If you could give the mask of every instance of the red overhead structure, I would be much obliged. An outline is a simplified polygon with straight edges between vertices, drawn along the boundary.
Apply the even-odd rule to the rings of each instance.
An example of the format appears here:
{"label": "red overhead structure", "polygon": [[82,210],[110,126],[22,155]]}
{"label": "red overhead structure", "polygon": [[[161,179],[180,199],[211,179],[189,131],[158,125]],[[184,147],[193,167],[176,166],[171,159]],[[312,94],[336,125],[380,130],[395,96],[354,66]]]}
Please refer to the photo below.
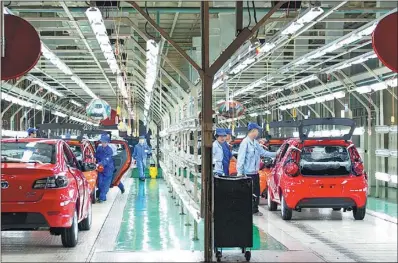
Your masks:
{"label": "red overhead structure", "polygon": [[29,72],[37,63],[41,55],[41,44],[39,36],[37,32],[33,26],[25,20],[19,17],[7,14],[4,14],[4,28],[5,50],[5,56],[1,58],[1,80],[6,80],[15,79]]}
{"label": "red overhead structure", "polygon": [[384,65],[393,71],[398,73],[398,25],[398,12],[389,15],[382,19],[377,25],[373,33],[372,42],[373,48],[378,57]]}
{"label": "red overhead structure", "polygon": [[119,118],[117,114],[115,109],[114,111],[112,108],[111,113],[111,114],[110,118],[108,118],[104,120],[103,120],[99,123],[104,126],[112,126],[117,125],[119,121],[118,122]]}

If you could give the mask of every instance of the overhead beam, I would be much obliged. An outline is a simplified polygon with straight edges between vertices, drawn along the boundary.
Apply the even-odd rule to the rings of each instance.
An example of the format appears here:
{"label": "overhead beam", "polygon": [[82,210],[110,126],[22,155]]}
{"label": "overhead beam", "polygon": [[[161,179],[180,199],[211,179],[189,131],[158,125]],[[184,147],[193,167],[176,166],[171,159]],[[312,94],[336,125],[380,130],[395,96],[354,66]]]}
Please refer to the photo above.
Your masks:
{"label": "overhead beam", "polygon": [[161,36],[167,40],[178,52],[178,53],[186,59],[198,72],[200,74],[202,70],[200,67],[186,52],[173,40],[171,38],[165,30],[164,30],[147,14],[146,13],[136,2],[132,1],[125,1],[128,3],[132,5],[146,20],[149,23],[159,32]]}

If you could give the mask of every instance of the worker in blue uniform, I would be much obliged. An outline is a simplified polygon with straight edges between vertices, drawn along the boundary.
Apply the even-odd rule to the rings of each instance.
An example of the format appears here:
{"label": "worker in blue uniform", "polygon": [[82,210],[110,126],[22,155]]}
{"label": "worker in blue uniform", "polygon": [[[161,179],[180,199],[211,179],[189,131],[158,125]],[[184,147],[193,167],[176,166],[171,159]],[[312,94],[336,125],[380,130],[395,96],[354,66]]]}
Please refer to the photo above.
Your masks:
{"label": "worker in blue uniform", "polygon": [[213,171],[213,174],[217,176],[223,176],[225,175],[224,170],[224,152],[223,145],[225,142],[226,134],[225,129],[221,128],[217,128],[215,132],[215,135],[216,139],[213,143],[212,148]]}
{"label": "worker in blue uniform", "polygon": [[99,198],[99,202],[103,202],[106,201],[106,196],[109,190],[112,181],[114,169],[114,162],[112,158],[113,154],[112,148],[109,146],[110,138],[109,134],[101,134],[100,140],[102,145],[98,147],[95,156],[97,160],[98,164],[96,165],[102,165],[104,168],[103,172],[98,173],[98,180]]}
{"label": "worker in blue uniform", "polygon": [[36,138],[37,134],[37,129],[33,128],[28,128],[27,131],[28,137],[31,138]]}
{"label": "worker in blue uniform", "polygon": [[224,174],[225,176],[229,176],[229,166],[231,159],[235,159],[235,157],[233,157],[232,152],[231,145],[229,144],[232,133],[232,130],[230,129],[225,129],[226,137],[225,141],[222,145],[223,151],[223,164],[222,162]]}
{"label": "worker in blue uniform", "polygon": [[[112,157],[114,164],[115,162],[114,156],[118,155],[117,154],[117,146],[114,144],[109,144],[109,145],[111,148],[113,153],[113,157]],[[118,187],[120,190],[123,195],[125,191],[125,189],[124,184],[120,181],[118,185]],[[114,169],[114,175],[117,171],[117,170],[115,166]],[[110,188],[114,187],[111,184]]]}
{"label": "worker in blue uniform", "polygon": [[146,160],[149,152],[149,148],[145,142],[145,136],[140,136],[139,138],[139,142],[134,148],[133,157],[136,162],[136,164],[139,174],[139,178],[141,181],[145,181],[145,176],[144,171],[146,167]]}
{"label": "worker in blue uniform", "polygon": [[253,193],[256,197],[256,199],[253,203],[253,214],[259,216],[263,215],[258,208],[260,197],[260,184],[259,177],[260,161],[260,157],[268,157],[275,158],[276,153],[265,151],[260,145],[257,140],[261,127],[255,123],[248,123],[248,133],[245,139],[244,138],[239,147],[237,162],[237,168],[238,176],[245,175],[252,178],[253,184]]}

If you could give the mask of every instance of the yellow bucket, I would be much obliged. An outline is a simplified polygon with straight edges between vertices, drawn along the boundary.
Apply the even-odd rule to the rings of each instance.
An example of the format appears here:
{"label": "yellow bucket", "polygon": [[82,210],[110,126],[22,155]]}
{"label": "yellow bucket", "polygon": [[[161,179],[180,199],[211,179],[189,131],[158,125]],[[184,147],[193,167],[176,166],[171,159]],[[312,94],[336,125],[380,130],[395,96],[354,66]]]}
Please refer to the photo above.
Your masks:
{"label": "yellow bucket", "polygon": [[158,174],[158,170],[157,167],[150,167],[149,170],[149,174],[151,179],[156,179]]}

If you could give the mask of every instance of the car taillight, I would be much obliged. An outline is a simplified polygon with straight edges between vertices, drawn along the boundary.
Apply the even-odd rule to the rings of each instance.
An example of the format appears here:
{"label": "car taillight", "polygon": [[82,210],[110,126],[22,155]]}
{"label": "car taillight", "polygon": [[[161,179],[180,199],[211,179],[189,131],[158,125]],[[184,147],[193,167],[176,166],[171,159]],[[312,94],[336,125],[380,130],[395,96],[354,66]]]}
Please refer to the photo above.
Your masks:
{"label": "car taillight", "polygon": [[55,175],[57,176],[53,176],[36,180],[33,186],[33,189],[49,189],[62,188],[67,186],[69,182],[68,177],[64,175]]}
{"label": "car taillight", "polygon": [[356,162],[353,164],[352,171],[353,169],[353,174],[357,176],[360,176],[364,174],[364,166],[362,162]]}

